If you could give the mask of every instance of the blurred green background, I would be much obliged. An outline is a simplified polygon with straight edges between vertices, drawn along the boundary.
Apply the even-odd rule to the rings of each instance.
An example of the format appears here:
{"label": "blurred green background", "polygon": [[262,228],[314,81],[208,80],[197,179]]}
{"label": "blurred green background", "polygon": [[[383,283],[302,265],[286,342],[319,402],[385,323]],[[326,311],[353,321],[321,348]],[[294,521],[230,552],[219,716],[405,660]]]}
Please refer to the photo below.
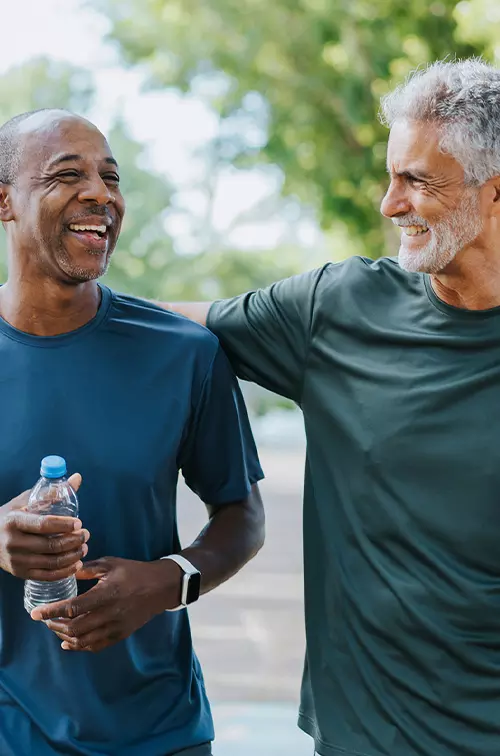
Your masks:
{"label": "blurred green background", "polygon": [[[138,72],[142,92],[178,92],[203,104],[204,113],[210,113],[215,126],[194,157],[200,167],[189,186],[190,196],[179,201],[179,187],[145,155],[146,146],[132,136],[125,113],[116,106],[109,124],[109,140],[120,162],[128,210],[127,221],[108,278],[112,287],[139,295],[169,299],[214,298],[228,296],[333,259],[359,253],[374,257],[396,251],[393,229],[381,220],[378,209],[385,185],[385,130],[377,121],[379,97],[418,65],[447,56],[484,55],[493,61],[500,52],[500,6],[493,0],[435,1],[401,0],[218,0],[89,0],[72,4],[75,23],[65,34],[74,34],[75,53],[81,45],[78,12],[90,13],[98,22],[103,44],[114,51],[113,66]],[[0,80],[0,119],[28,109],[47,106],[64,106],[90,116],[100,106],[96,102],[99,71],[61,58],[55,44],[53,54],[38,55],[6,70]],[[277,217],[289,227],[275,244],[245,242],[242,247],[214,226],[212,214],[217,178],[222,174],[252,178],[252,174],[273,177],[273,190],[243,208],[231,224],[244,230],[253,224],[272,224]],[[196,244],[181,250],[174,235],[175,222],[195,228]],[[293,231],[306,219],[315,241],[304,242],[301,233]],[[165,125],[176,115],[165,106]],[[3,29],[9,28],[8,10]],[[14,43],[23,45],[22,35]]]}
{"label": "blurred green background", "polygon": [[[377,118],[380,97],[416,67],[442,57],[481,55],[494,62],[500,55],[500,5],[493,0],[436,1],[412,0],[189,0],[49,0],[41,5],[33,0],[21,0],[3,10],[4,72],[0,79],[0,121],[32,108],[61,106],[91,117],[106,133],[121,167],[122,182],[128,210],[122,234],[106,282],[119,291],[166,301],[224,298],[348,255],[361,254],[373,257],[397,252],[398,232],[380,217],[379,207],[387,182],[385,163],[387,132]],[[249,387],[245,391],[252,415],[263,415],[276,407],[291,408],[290,403]],[[5,279],[5,237],[0,233],[0,278]]]}
{"label": "blurred green background", "polygon": [[[344,0],[43,0],[18,0],[2,7],[2,74],[0,78],[0,121],[38,107],[67,107],[92,119],[107,135],[119,163],[129,211],[106,281],[117,290],[166,301],[226,297],[354,253],[374,257],[397,252],[398,238],[392,225],[382,220],[378,207],[387,183],[385,160],[387,132],[376,120],[380,97],[416,67],[439,58],[481,55],[494,62],[500,61],[500,3],[496,0]],[[266,476],[261,488],[267,511],[267,545],[246,569],[192,609],[193,635],[215,712],[217,756],[310,756],[313,744],[295,726],[304,644],[302,577],[301,506],[305,441],[301,413],[280,411],[290,404],[252,386],[244,387]],[[199,502],[181,483],[178,510],[183,543],[189,541],[206,522]],[[0,232],[0,281],[5,279],[5,238]]]}

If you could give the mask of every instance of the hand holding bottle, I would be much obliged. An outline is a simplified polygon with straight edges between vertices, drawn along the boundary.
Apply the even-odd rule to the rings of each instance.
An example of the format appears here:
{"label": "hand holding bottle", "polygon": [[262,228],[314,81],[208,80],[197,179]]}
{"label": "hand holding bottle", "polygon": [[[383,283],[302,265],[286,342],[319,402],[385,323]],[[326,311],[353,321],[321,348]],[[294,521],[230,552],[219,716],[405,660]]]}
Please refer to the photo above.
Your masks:
{"label": "hand holding bottle", "polygon": [[[75,574],[82,566],[81,560],[88,551],[86,544],[90,536],[89,532],[82,528],[82,523],[78,518],[36,514],[26,510],[31,491],[26,491],[0,507],[0,568],[19,578],[46,581],[59,580]],[[72,487],[76,492],[81,484],[81,475],[75,474],[68,479]]]}

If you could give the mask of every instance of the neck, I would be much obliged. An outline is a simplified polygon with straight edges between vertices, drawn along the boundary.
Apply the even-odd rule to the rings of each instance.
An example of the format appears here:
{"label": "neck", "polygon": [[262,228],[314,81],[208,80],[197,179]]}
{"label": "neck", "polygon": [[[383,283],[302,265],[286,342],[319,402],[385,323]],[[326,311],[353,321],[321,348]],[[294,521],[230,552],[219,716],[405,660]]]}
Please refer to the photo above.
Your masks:
{"label": "neck", "polygon": [[475,310],[485,310],[500,306],[500,255],[497,251],[489,256],[483,249],[480,255],[474,254],[475,250],[467,250],[460,255],[443,271],[431,277],[432,285],[437,296],[447,304],[464,309]]}
{"label": "neck", "polygon": [[96,281],[85,282],[80,284],[69,285],[52,279],[30,280],[29,276],[9,275],[7,283],[0,288],[0,316],[11,325],[20,331],[39,336],[52,336],[67,333],[81,327],[94,317],[99,306],[101,294]]}

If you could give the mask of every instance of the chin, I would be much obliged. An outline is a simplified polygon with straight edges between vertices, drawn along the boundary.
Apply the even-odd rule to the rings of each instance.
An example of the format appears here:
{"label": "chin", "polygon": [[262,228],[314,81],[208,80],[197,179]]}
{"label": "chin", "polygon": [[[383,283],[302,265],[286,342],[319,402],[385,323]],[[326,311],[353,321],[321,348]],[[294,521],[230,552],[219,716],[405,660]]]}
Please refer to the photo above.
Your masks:
{"label": "chin", "polygon": [[67,273],[68,277],[75,283],[83,283],[99,279],[101,277],[105,274],[106,270],[102,271],[93,271],[78,269],[72,271]]}
{"label": "chin", "polygon": [[82,283],[95,280],[103,276],[107,272],[109,265],[109,256],[102,258],[96,258],[93,265],[80,265],[68,256],[64,256],[64,259],[59,259],[59,264],[60,268],[68,279],[75,283]]}
{"label": "chin", "polygon": [[399,250],[398,258],[399,266],[408,273],[417,273],[436,274],[441,272],[452,262],[456,255],[456,251],[452,250],[444,253],[431,247],[424,248],[416,252],[411,253],[402,245]]}

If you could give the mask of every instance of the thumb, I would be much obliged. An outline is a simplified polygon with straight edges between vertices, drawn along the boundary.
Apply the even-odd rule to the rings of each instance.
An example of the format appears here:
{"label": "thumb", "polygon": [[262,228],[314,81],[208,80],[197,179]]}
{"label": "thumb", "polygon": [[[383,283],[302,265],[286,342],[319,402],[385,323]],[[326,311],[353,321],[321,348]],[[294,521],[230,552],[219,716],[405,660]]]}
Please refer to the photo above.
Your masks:
{"label": "thumb", "polygon": [[82,482],[82,478],[81,474],[77,473],[73,473],[68,479],[68,482],[75,492],[77,492],[80,487]]}
{"label": "thumb", "polygon": [[84,563],[83,568],[78,571],[75,576],[79,580],[84,580],[99,579],[105,576],[109,572],[110,566],[109,561],[104,558]]}

